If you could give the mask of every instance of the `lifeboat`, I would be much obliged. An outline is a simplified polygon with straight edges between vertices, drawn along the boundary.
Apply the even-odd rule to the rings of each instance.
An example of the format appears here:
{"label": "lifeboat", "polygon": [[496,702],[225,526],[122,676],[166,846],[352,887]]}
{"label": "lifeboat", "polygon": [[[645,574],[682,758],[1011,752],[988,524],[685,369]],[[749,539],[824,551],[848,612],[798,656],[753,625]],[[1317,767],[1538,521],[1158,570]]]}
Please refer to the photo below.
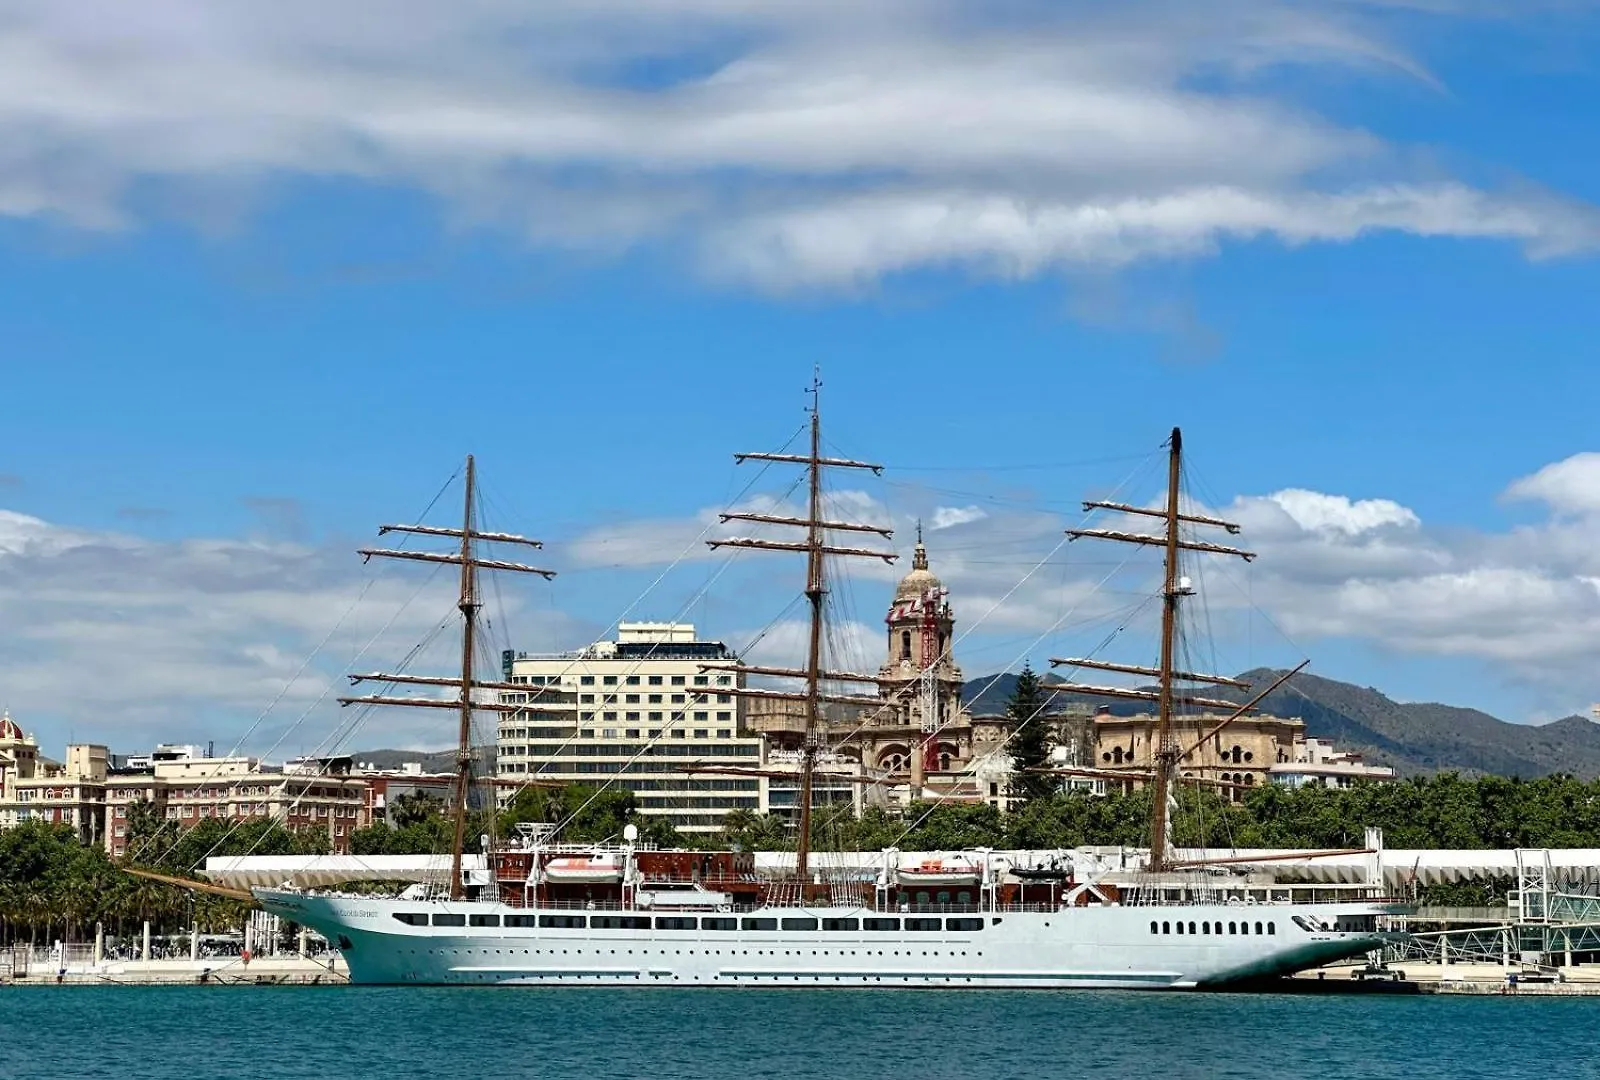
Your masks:
{"label": "lifeboat", "polygon": [[914,866],[898,868],[898,877],[901,884],[909,886],[954,886],[978,884],[981,879],[981,869],[971,863],[930,859]]}
{"label": "lifeboat", "polygon": [[598,853],[591,856],[565,856],[552,859],[542,869],[546,880],[553,883],[567,883],[590,884],[621,882],[624,869],[615,855]]}

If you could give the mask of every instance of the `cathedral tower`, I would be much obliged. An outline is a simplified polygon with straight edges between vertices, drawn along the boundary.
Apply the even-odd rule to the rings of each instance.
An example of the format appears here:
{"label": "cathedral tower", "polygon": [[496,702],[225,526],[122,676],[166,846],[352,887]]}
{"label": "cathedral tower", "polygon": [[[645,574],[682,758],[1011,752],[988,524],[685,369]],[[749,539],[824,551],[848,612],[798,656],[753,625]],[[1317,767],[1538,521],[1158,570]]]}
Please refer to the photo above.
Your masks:
{"label": "cathedral tower", "polygon": [[952,740],[954,726],[961,717],[962,674],[951,653],[954,617],[944,585],[931,571],[919,524],[911,571],[899,582],[886,619],[888,646],[886,660],[878,674],[880,694],[891,701],[890,714],[893,723],[907,728],[912,799],[920,798],[927,773],[942,768],[941,740]]}

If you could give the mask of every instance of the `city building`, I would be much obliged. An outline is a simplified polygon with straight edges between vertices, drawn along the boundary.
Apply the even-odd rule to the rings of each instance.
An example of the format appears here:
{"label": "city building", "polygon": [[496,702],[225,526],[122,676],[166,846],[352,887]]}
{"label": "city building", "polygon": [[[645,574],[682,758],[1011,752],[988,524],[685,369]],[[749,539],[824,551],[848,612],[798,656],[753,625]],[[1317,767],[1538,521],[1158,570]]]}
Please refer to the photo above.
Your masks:
{"label": "city building", "polygon": [[365,780],[348,775],[348,759],[323,772],[303,765],[279,770],[266,767],[250,756],[161,759],[146,769],[115,771],[108,775],[105,788],[105,848],[113,857],[130,854],[130,822],[137,804],[146,804],[158,820],[172,823],[180,832],[212,817],[235,822],[273,818],[293,830],[326,831],[333,854],[349,854],[352,833],[370,823]]}
{"label": "city building", "polygon": [[[1239,716],[1179,763],[1180,776],[1215,785],[1224,794],[1238,802],[1253,787],[1273,781],[1296,786],[1310,781],[1344,787],[1356,780],[1393,780],[1395,770],[1363,763],[1359,755],[1336,751],[1330,744],[1306,737],[1304,720],[1263,714]],[[1153,767],[1153,747],[1157,718],[1151,713],[1120,717],[1104,706],[1093,716],[1097,768],[1147,770]],[[1228,717],[1223,713],[1205,713],[1174,716],[1173,729],[1178,747],[1188,749]],[[1133,777],[1119,785],[1126,791],[1143,785],[1143,778]]]}
{"label": "city building", "polygon": [[766,777],[691,773],[690,764],[757,767],[762,761],[762,740],[747,729],[740,697],[728,691],[744,686],[741,673],[717,670],[737,666],[738,658],[723,642],[700,640],[690,623],[619,623],[617,640],[597,642],[574,652],[547,654],[505,652],[502,673],[506,682],[529,685],[529,692],[501,691],[501,703],[528,707],[502,714],[498,729],[496,764],[503,802],[513,798],[519,783],[549,782],[619,787],[633,792],[642,813],[663,817],[685,833],[717,831],[729,810],[768,810]]}
{"label": "city building", "polygon": [[1316,738],[1307,738],[1296,747],[1294,760],[1271,765],[1268,771],[1271,782],[1293,787],[1319,784],[1328,787],[1348,787],[1358,781],[1392,781],[1396,775],[1394,768],[1366,763],[1360,753],[1336,750],[1331,744]]}
{"label": "city building", "polygon": [[36,742],[6,713],[0,716],[0,830],[29,821],[71,825],[84,843],[101,843],[106,830],[106,786],[109,755],[105,746],[85,744],[69,745],[64,763],[40,756]]}
{"label": "city building", "polygon": [[454,773],[428,773],[423,771],[420,763],[410,762],[393,769],[377,769],[368,764],[357,764],[350,775],[364,782],[364,819],[372,823],[383,822],[391,826],[397,825],[392,815],[398,801],[415,795],[436,801],[442,813],[454,806],[457,779]]}

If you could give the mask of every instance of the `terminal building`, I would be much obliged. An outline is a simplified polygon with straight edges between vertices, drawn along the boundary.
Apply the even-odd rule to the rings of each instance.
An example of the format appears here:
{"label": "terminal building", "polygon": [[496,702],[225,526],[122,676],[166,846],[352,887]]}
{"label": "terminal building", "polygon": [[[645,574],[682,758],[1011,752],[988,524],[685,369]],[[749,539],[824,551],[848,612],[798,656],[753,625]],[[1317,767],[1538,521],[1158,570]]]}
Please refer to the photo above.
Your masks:
{"label": "terminal building", "polygon": [[768,811],[766,777],[698,774],[687,771],[691,765],[760,766],[763,740],[748,730],[739,696],[729,691],[744,686],[742,674],[731,670],[740,660],[724,642],[699,639],[691,623],[619,623],[617,638],[560,654],[504,653],[502,674],[506,682],[529,685],[529,692],[501,691],[501,703],[528,707],[501,714],[496,757],[502,803],[513,797],[519,782],[610,786],[634,792],[640,812],[665,818],[683,832],[717,832],[730,810]]}

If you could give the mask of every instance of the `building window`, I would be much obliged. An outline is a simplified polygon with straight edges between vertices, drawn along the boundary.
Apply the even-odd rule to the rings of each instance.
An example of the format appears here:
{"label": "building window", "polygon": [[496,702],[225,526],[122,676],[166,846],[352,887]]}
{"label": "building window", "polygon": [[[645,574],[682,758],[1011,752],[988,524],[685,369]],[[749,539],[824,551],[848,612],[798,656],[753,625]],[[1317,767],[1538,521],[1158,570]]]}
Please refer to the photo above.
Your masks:
{"label": "building window", "polygon": [[[639,720],[641,715],[638,711],[631,711],[626,713],[626,720],[630,722],[635,722]],[[614,719],[614,714],[608,714],[608,719]]]}
{"label": "building window", "polygon": [[648,684],[652,686],[659,686],[663,685],[663,677],[659,675],[648,676]]}
{"label": "building window", "polygon": [[901,631],[901,638],[900,659],[907,661],[911,660],[911,635],[910,631]]}
{"label": "building window", "polygon": [[642,697],[638,694],[627,694],[625,697],[625,703],[630,704],[635,704],[640,703]]}
{"label": "building window", "polygon": [[663,718],[663,713],[659,711],[653,711],[649,713],[649,720],[652,722],[661,722]]}
{"label": "building window", "polygon": [[723,675],[718,675],[716,685],[721,686],[732,686],[732,680],[731,676]]}
{"label": "building window", "polygon": [[728,739],[732,737],[732,733],[731,729],[719,729],[716,736],[721,739]]}
{"label": "building window", "polygon": [[709,718],[709,713],[704,711],[696,711],[693,715],[693,719],[698,722],[706,722]]}
{"label": "building window", "polygon": [[579,703],[593,703],[595,700],[595,695],[591,693],[592,694],[583,694],[579,695]]}
{"label": "building window", "polygon": [[595,685],[595,678],[591,675],[584,675],[579,678],[580,685],[587,686],[591,686]]}
{"label": "building window", "polygon": [[618,682],[617,676],[613,675],[608,675],[603,677],[602,681],[603,685],[610,686],[615,686]]}
{"label": "building window", "polygon": [[693,685],[698,686],[705,686],[709,685],[709,676],[705,675],[696,675],[693,679]]}
{"label": "building window", "polygon": [[602,732],[602,737],[607,738],[616,738],[616,729],[612,728],[605,728]]}
{"label": "building window", "polygon": [[708,737],[708,729],[694,729],[694,738],[699,739],[704,739]]}
{"label": "building window", "polygon": [[639,729],[626,729],[625,736],[631,739],[636,739],[640,737],[640,733]]}
{"label": "building window", "polygon": [[675,738],[682,739],[686,737],[686,732],[682,729],[674,729],[671,735]]}
{"label": "building window", "polygon": [[686,696],[683,694],[673,694],[670,701],[674,704],[682,704],[686,703]]}
{"label": "building window", "polygon": [[634,686],[640,685],[640,677],[636,675],[628,675],[625,680],[625,685]]}
{"label": "building window", "polygon": [[649,703],[652,704],[658,704],[662,703],[663,698],[661,694],[652,693],[648,695]]}
{"label": "building window", "polygon": [[720,722],[726,722],[732,720],[731,712],[727,711],[719,711],[717,714],[717,720]]}
{"label": "building window", "polygon": [[675,675],[671,677],[671,685],[676,686],[683,686],[686,682],[686,677],[681,675]]}

